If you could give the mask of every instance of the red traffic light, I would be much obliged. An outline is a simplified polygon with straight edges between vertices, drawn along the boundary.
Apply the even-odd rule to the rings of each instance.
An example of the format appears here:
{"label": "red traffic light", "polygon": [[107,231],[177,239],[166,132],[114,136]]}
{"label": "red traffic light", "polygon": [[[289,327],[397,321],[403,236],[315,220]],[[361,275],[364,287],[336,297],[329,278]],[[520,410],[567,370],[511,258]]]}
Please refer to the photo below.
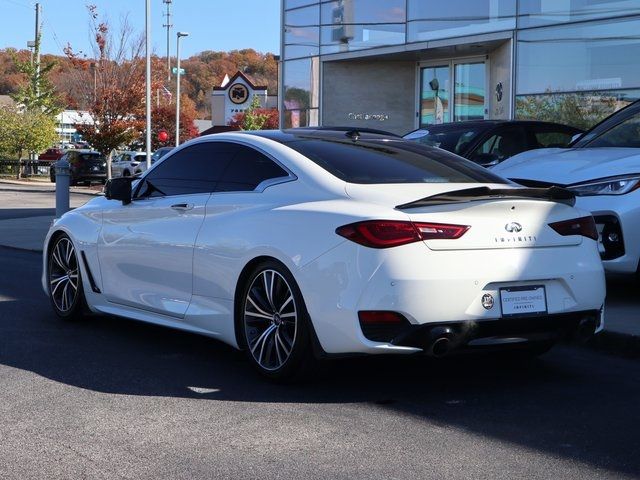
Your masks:
{"label": "red traffic light", "polygon": [[163,142],[167,141],[168,137],[168,133],[164,130],[160,130],[157,135],[158,141]]}

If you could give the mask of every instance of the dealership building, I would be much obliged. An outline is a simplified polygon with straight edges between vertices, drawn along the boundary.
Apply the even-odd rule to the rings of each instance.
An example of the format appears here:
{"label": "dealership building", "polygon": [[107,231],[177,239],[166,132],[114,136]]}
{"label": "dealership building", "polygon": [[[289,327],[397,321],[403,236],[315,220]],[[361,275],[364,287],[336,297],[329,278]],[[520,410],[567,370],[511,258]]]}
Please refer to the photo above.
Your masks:
{"label": "dealership building", "polygon": [[640,97],[640,0],[335,0],[331,1],[282,0],[280,109],[282,126],[349,125],[382,129],[401,134],[434,123],[477,119],[552,118],[573,108],[578,115],[600,117]]}

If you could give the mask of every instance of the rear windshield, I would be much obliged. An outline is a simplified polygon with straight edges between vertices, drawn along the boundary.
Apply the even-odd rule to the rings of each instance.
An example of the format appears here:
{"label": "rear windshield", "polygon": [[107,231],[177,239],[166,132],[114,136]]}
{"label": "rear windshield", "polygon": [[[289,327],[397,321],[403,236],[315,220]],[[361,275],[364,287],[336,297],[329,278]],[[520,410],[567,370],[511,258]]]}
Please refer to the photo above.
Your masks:
{"label": "rear windshield", "polygon": [[376,140],[342,141],[319,139],[302,139],[288,142],[287,146],[302,154],[335,176],[349,183],[370,184],[415,183],[508,183],[508,181],[473,163],[441,149],[421,145],[413,142],[401,140]]}
{"label": "rear windshield", "polygon": [[105,157],[99,154],[93,153],[85,153],[81,154],[77,154],[80,161],[106,161]]}
{"label": "rear windshield", "polygon": [[463,153],[470,144],[481,131],[481,128],[470,128],[466,128],[441,130],[436,131],[427,129],[417,130],[406,135],[403,138],[421,143],[425,145],[442,148],[451,152],[459,154]]}

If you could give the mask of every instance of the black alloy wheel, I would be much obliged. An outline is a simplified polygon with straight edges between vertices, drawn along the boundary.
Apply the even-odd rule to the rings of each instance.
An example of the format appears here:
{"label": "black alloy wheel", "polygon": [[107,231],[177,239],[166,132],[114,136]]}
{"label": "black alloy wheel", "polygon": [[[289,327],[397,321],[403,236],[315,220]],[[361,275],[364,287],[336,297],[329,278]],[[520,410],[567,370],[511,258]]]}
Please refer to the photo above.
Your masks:
{"label": "black alloy wheel", "polygon": [[81,318],[85,311],[85,301],[77,252],[70,238],[64,234],[60,234],[52,244],[48,251],[47,274],[50,301],[57,316],[64,319],[73,320]]}
{"label": "black alloy wheel", "polygon": [[242,343],[251,362],[263,375],[276,380],[284,380],[296,377],[304,372],[312,359],[312,352],[310,338],[310,323],[301,293],[291,273],[278,262],[270,261],[257,266],[249,277],[241,298],[241,307]]}

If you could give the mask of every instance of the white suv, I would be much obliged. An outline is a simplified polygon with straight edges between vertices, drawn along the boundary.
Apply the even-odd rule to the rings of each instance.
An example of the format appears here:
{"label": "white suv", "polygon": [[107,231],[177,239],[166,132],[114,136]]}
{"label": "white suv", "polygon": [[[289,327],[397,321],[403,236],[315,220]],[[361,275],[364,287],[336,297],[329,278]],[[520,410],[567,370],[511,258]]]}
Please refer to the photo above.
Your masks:
{"label": "white suv", "polygon": [[124,151],[114,158],[111,166],[112,176],[117,177],[124,176],[124,177],[136,175],[146,170],[146,152],[130,151]]}

